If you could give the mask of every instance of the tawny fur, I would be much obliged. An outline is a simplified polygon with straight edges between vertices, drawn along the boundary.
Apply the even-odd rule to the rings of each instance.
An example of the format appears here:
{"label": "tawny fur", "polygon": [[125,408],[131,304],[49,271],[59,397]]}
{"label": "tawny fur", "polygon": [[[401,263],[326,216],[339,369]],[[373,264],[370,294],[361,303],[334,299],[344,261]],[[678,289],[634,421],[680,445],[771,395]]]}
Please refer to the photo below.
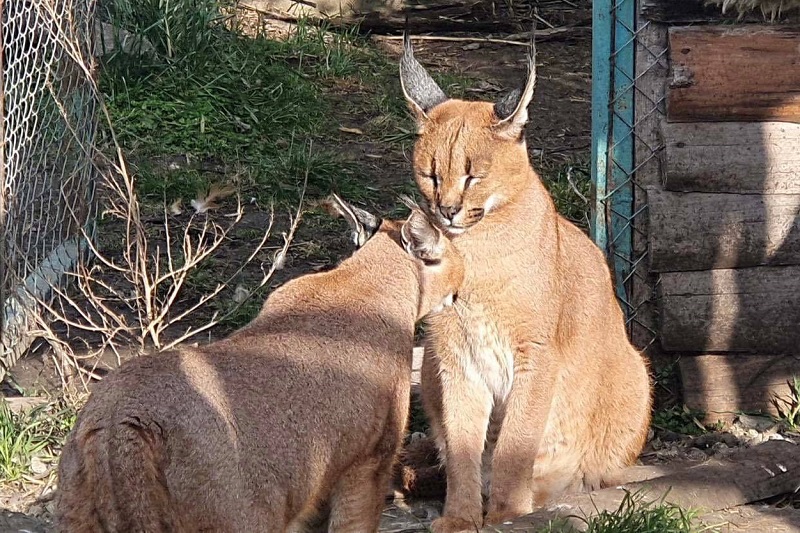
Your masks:
{"label": "tawny fur", "polygon": [[[385,221],[358,252],[331,271],[303,276],[274,291],[255,320],[225,340],[207,346],[142,357],[124,365],[97,386],[69,438],[61,456],[57,520],[60,530],[67,533],[100,532],[303,532],[321,508],[329,509],[329,532],[376,532],[389,481],[392,465],[404,431],[408,410],[411,361],[415,321],[456,291],[463,277],[463,263],[449,242],[417,211],[406,229],[401,222]],[[441,252],[427,265],[405,252],[435,246]]]}
{"label": "tawny fur", "polygon": [[[415,61],[408,42],[400,70],[407,101],[418,120],[419,136],[414,149],[413,170],[420,190],[465,261],[466,277],[455,306],[427,320],[427,336],[422,373],[422,397],[447,473],[447,498],[443,517],[432,524],[435,532],[473,531],[484,523],[493,524],[521,515],[571,489],[594,488],[612,482],[618,471],[635,461],[645,442],[651,409],[651,385],[646,361],[629,342],[604,255],[581,230],[560,216],[528,157],[523,133],[535,78],[533,67],[525,90],[501,104],[441,99],[441,93],[429,90],[432,82]],[[487,515],[483,515],[482,486],[489,496]]]}

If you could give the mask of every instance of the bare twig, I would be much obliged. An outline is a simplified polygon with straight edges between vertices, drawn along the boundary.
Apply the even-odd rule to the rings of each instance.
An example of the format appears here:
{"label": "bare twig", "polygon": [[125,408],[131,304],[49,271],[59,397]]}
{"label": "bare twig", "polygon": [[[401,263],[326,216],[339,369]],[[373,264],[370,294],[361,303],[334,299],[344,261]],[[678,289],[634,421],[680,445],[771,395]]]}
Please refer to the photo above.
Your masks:
{"label": "bare twig", "polygon": [[[546,26],[551,29],[555,29],[555,26],[543,18],[537,13],[534,13],[534,18],[539,21],[543,23]],[[537,34],[538,36],[538,32],[537,30]]]}
{"label": "bare twig", "polygon": [[566,176],[567,180],[573,190],[578,197],[580,197],[583,202],[588,203],[588,200],[585,195],[581,193],[576,184],[572,175],[573,167],[571,166],[567,168]]}
{"label": "bare twig", "polygon": [[[505,45],[530,47],[530,41],[515,40],[510,38],[506,39],[478,37],[466,37],[450,36],[428,35],[411,36],[411,40],[426,41],[459,42],[472,43],[501,44]],[[549,37],[570,33],[575,29],[571,27],[560,27],[541,30],[537,30],[536,35],[536,40],[545,40]],[[386,40],[402,40],[404,36],[389,35],[385,36],[375,36],[375,38]],[[509,37],[522,39],[530,34],[515,34]]]}
{"label": "bare twig", "polygon": [[[529,46],[529,43],[525,42],[502,39],[477,37],[436,36],[432,35],[419,35],[415,36],[411,36],[411,40],[426,41],[466,42],[486,43],[493,44],[501,44],[517,46]],[[402,40],[403,36],[390,35],[386,36],[380,36],[379,39],[390,40]]]}
{"label": "bare twig", "polygon": [[[222,294],[265,249],[273,233],[274,211],[270,210],[269,224],[248,255],[223,279],[190,302],[182,302],[190,276],[217,253],[243,218],[244,208],[239,198],[234,213],[217,217],[205,211],[219,207],[213,200],[219,201],[232,191],[224,187],[208,190],[202,207],[177,231],[176,219],[169,216],[169,206],[165,205],[161,225],[165,243],[154,240],[148,231],[151,227],[143,221],[134,179],[127,166],[125,155],[116,135],[110,114],[94,76],[94,60],[88,47],[81,46],[81,39],[69,17],[61,17],[47,2],[36,4],[53,24],[50,30],[78,68],[92,100],[96,103],[114,151],[111,155],[102,152],[92,142],[84,142],[71,119],[71,114],[60,98],[59,88],[51,82],[48,87],[55,103],[76,145],[86,159],[93,162],[105,199],[103,215],[122,228],[121,245],[114,255],[98,247],[79,214],[67,202],[67,211],[94,260],[93,265],[79,264],[65,275],[81,291],[79,296],[61,286],[53,286],[47,298],[28,294],[30,319],[36,325],[32,333],[45,339],[54,350],[57,370],[64,386],[73,377],[79,378],[85,387],[90,379],[101,379],[96,370],[99,360],[97,355],[110,348],[119,363],[121,346],[134,344],[140,352],[151,346],[158,350],[172,349],[180,343],[213,327],[232,315],[246,299],[239,301],[224,313],[218,312],[198,325],[193,325],[175,339],[166,340],[164,336]],[[279,257],[285,256],[297,229],[302,211],[302,197],[295,213],[289,215],[290,227],[282,236]],[[247,294],[252,294],[268,284],[279,265],[277,258],[268,269],[261,268],[263,276]],[[66,329],[71,339],[79,338],[81,332],[93,338],[84,342],[88,354],[79,356],[60,328]]]}

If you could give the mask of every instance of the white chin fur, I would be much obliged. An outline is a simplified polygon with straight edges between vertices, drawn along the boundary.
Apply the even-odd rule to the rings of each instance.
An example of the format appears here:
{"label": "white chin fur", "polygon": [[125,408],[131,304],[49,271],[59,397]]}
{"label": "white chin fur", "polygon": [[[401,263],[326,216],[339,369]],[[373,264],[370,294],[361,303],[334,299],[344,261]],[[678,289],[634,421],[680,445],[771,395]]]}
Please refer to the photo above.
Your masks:
{"label": "white chin fur", "polygon": [[444,227],[444,231],[449,235],[458,235],[463,234],[466,230],[466,228]]}
{"label": "white chin fur", "polygon": [[442,312],[445,308],[453,305],[454,301],[454,295],[451,293],[443,299],[442,303],[431,310],[431,314],[436,313]]}
{"label": "white chin fur", "polygon": [[500,199],[499,195],[493,193],[486,201],[484,205],[484,216],[494,209],[498,203]]}

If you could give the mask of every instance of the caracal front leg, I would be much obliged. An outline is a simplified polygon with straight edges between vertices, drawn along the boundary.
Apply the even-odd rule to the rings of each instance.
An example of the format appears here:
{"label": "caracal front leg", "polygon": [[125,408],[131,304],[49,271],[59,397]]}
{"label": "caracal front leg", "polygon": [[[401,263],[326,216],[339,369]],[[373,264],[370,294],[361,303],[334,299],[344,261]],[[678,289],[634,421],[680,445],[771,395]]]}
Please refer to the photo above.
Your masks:
{"label": "caracal front leg", "polygon": [[528,342],[519,346],[515,352],[515,365],[511,391],[507,400],[505,414],[492,459],[492,479],[486,524],[497,524],[531,512],[533,508],[533,468],[550,411],[556,379],[558,357],[551,347],[543,343]]}
{"label": "caracal front leg", "polygon": [[[447,479],[447,493],[443,516],[432,523],[431,530],[438,533],[474,532],[483,525],[483,504],[481,492],[481,460],[492,404],[492,397],[486,385],[477,377],[464,370],[467,365],[452,358],[450,354],[426,354],[426,358],[432,357],[423,368],[423,393],[430,393],[426,403],[432,419],[438,443],[442,445]],[[452,360],[456,364],[447,364]]]}
{"label": "caracal front leg", "polygon": [[381,514],[384,506],[391,473],[392,457],[385,457],[381,458],[373,457],[361,461],[351,467],[337,485],[331,501],[331,510],[328,526],[328,533],[372,533],[378,530]]}

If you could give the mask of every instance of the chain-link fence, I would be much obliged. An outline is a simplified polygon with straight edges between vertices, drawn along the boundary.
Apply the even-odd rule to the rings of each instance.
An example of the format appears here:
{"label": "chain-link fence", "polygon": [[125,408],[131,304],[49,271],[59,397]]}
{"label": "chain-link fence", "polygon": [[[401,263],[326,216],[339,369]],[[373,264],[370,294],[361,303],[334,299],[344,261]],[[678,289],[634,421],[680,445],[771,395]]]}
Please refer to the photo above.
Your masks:
{"label": "chain-link fence", "polygon": [[93,150],[96,129],[95,102],[90,85],[94,29],[94,0],[0,0],[2,19],[0,54],[2,81],[0,99],[0,185],[0,317],[0,378],[30,345],[33,313],[37,302],[49,298],[53,284],[64,282],[66,272],[72,270],[85,249],[84,230],[89,228],[95,212]]}
{"label": "chain-link fence", "polygon": [[635,344],[644,350],[656,339],[655,278],[649,274],[647,227],[647,187],[659,184],[661,179],[663,140],[660,135],[660,122],[665,115],[665,86],[668,48],[666,26],[643,19],[638,0],[595,0],[593,27],[593,155],[592,174],[595,192],[595,209],[592,224],[592,237],[608,254],[613,269],[618,296],[626,315],[630,334]]}

